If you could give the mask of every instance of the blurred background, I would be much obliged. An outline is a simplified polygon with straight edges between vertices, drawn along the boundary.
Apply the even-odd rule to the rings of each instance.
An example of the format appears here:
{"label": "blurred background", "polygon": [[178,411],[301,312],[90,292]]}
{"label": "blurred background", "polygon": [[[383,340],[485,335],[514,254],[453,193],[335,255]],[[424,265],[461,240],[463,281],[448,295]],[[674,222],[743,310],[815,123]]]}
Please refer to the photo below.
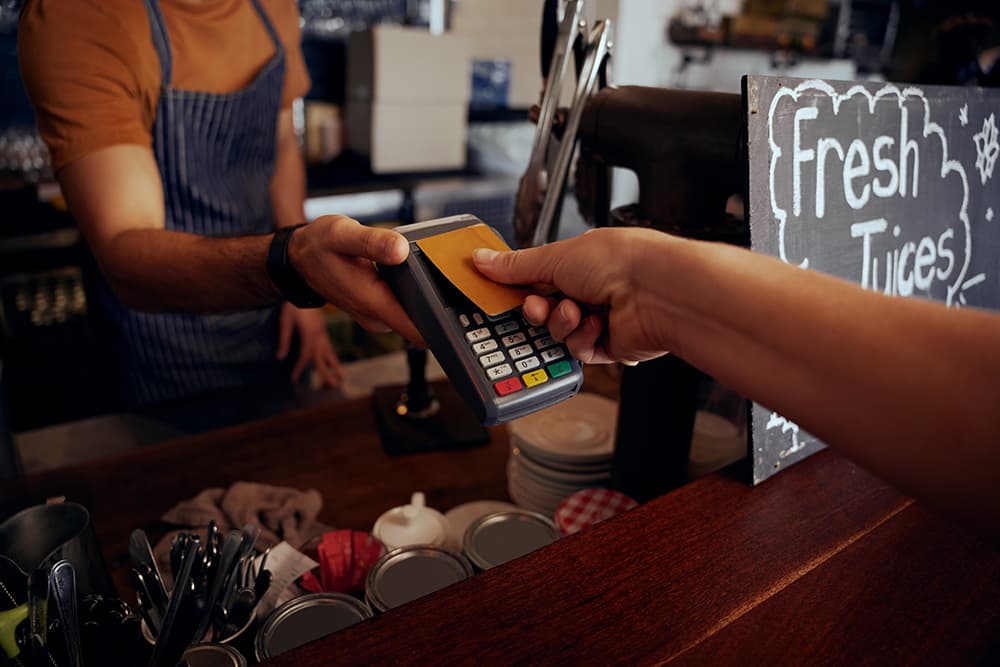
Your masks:
{"label": "blurred background", "polygon": [[[514,245],[512,221],[515,191],[529,155],[534,131],[527,111],[539,101],[541,0],[299,0],[304,53],[313,86],[298,108],[298,127],[308,166],[307,218],[339,212],[369,224],[396,224],[470,212],[497,228]],[[49,167],[47,151],[34,130],[34,116],[19,79],[16,51],[19,0],[0,0],[0,376],[0,429],[19,446],[26,466],[69,451],[72,438],[89,429],[91,441],[143,443],[316,401],[357,395],[384,376],[372,360],[399,353],[401,342],[396,336],[368,336],[332,307],[326,310],[328,326],[347,368],[345,386],[333,395],[314,396],[307,385],[288,403],[205,410],[187,421],[124,413],[103,387],[105,375],[88,310],[81,240]],[[747,73],[964,85],[994,85],[1000,11],[996,2],[905,0],[598,0],[586,3],[588,22],[610,17],[614,30],[611,83],[739,93],[740,77]],[[638,189],[631,172],[614,173],[613,206],[633,202]],[[570,201],[562,209],[561,236],[574,235],[586,226]],[[417,66],[426,76],[399,76]],[[373,48],[372,28],[384,34]]]}

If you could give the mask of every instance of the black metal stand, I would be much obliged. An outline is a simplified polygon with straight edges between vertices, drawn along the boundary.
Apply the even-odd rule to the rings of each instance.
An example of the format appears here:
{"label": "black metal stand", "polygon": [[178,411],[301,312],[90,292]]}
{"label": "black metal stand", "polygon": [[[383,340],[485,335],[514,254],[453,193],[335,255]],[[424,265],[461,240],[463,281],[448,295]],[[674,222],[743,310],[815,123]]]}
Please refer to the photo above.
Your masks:
{"label": "black metal stand", "polygon": [[688,482],[688,462],[695,415],[698,403],[699,371],[672,354],[631,367],[626,367],[622,375],[617,436],[612,469],[612,487],[641,502],[648,501]]}
{"label": "black metal stand", "polygon": [[459,449],[488,444],[489,432],[482,426],[464,401],[449,384],[431,388],[426,379],[427,350],[407,346],[407,358],[410,375],[408,384],[377,387],[373,393],[373,407],[384,450],[392,456],[439,450]]}

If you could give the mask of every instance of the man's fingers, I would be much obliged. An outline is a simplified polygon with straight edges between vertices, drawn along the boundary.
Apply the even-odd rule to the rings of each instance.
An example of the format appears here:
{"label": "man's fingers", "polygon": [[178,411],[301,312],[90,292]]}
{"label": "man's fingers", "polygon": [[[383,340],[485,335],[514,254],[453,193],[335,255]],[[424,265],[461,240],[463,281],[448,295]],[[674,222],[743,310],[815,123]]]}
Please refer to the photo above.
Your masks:
{"label": "man's fingers", "polygon": [[305,341],[303,341],[303,345],[295,365],[292,372],[291,378],[293,383],[298,383],[302,373],[310,362],[312,354],[312,346]]}
{"label": "man's fingers", "polygon": [[323,357],[326,363],[326,366],[335,377],[340,378],[343,373],[339,358],[331,346]]}
{"label": "man's fingers", "polygon": [[555,284],[554,274],[557,266],[559,253],[555,251],[553,244],[542,248],[531,248],[517,251],[501,252],[484,248],[479,248],[473,251],[473,260],[478,270],[488,277],[498,282],[510,284],[525,285],[540,283]]}
{"label": "man's fingers", "polygon": [[401,264],[408,255],[409,247],[405,238],[397,232],[388,229],[366,226],[343,216],[329,216],[333,219],[330,226],[329,239],[333,250],[340,254],[359,257],[389,265]]}
{"label": "man's fingers", "polygon": [[295,324],[294,318],[285,306],[282,310],[279,320],[279,339],[276,354],[276,359],[283,360],[286,358],[290,348]]}
{"label": "man's fingers", "polygon": [[366,297],[367,307],[367,313],[360,316],[370,322],[380,322],[412,342],[423,342],[422,338],[416,327],[396,299],[386,284],[380,282],[373,284],[371,294]]}
{"label": "man's fingers", "polygon": [[318,372],[323,380],[322,384],[331,389],[337,388],[340,384],[340,378],[339,374],[335,374],[327,364],[321,363],[314,364],[314,372]]}

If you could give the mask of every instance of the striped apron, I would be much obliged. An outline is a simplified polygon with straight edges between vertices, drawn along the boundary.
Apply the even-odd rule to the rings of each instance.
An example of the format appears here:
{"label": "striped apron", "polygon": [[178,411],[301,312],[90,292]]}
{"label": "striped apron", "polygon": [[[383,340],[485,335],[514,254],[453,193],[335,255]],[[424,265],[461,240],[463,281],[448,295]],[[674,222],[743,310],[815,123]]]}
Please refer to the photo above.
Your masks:
{"label": "striped apron", "polygon": [[[274,168],[277,124],[285,70],[284,49],[273,26],[257,0],[251,0],[274,45],[275,54],[247,87],[232,93],[218,94],[175,89],[171,86],[172,62],[170,43],[159,0],[144,0],[161,66],[162,82],[153,131],[153,149],[163,185],[166,229],[210,236],[230,236],[266,233],[273,230],[273,215],[268,187]],[[102,280],[97,291],[124,379],[127,402],[135,407],[207,391],[284,380],[283,366],[276,360],[278,307],[213,315],[144,313],[125,308]]]}

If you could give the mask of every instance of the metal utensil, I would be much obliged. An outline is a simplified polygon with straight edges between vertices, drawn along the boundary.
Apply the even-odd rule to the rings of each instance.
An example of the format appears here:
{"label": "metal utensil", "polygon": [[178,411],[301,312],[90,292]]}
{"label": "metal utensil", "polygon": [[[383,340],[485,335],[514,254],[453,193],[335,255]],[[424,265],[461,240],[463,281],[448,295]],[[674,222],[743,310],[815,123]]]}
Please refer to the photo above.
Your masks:
{"label": "metal utensil", "polygon": [[218,526],[214,520],[210,520],[206,533],[206,540],[203,548],[204,574],[204,582],[207,583],[215,574],[217,568],[219,555],[219,539]]}
{"label": "metal utensil", "polygon": [[232,604],[228,609],[225,616],[225,621],[217,635],[216,640],[224,640],[239,631],[250,619],[257,600],[252,589],[248,588],[241,588],[236,592]]}
{"label": "metal utensil", "polygon": [[161,609],[153,602],[149,587],[142,573],[133,568],[130,572],[130,580],[135,590],[140,614],[154,639],[159,636],[166,608]]}
{"label": "metal utensil", "polygon": [[[190,621],[191,604],[189,601],[192,597],[189,590],[191,570],[198,555],[198,544],[187,540],[187,546],[181,557],[173,591],[170,597],[170,602],[152,653],[149,664],[150,667],[174,667],[180,661],[184,651],[196,635],[191,630],[195,627]],[[182,607],[186,608],[182,617]]]}
{"label": "metal utensil", "polygon": [[76,574],[75,569],[69,561],[63,560],[54,565],[49,576],[49,592],[55,604],[62,627],[63,635],[70,667],[83,667],[83,660],[77,604]]}
{"label": "metal utensil", "polygon": [[146,581],[149,586],[155,585],[159,590],[151,592],[155,603],[165,602],[167,598],[166,590],[162,583],[163,579],[146,533],[141,529],[134,529],[130,535],[129,552],[132,559],[137,565],[145,565],[153,576],[154,581]]}
{"label": "metal utensil", "polygon": [[243,541],[243,533],[236,531],[231,531],[227,536],[223,546],[219,564],[211,580],[208,594],[204,599],[206,612],[198,626],[194,636],[201,638],[207,631],[216,608],[220,601],[226,584],[234,566],[238,564],[238,557],[240,553]]}
{"label": "metal utensil", "polygon": [[169,556],[171,573],[172,577],[176,581],[181,566],[181,562],[186,549],[187,538],[185,533],[178,533],[171,541]]}
{"label": "metal utensil", "polygon": [[29,575],[28,590],[28,605],[30,633],[33,647],[37,651],[44,650],[47,637],[47,606],[49,579],[47,572],[43,569],[37,568]]}
{"label": "metal utensil", "polygon": [[167,607],[169,603],[169,597],[162,582],[158,577],[156,572],[150,569],[148,565],[144,564],[139,564],[133,569],[141,578],[145,586],[147,596],[150,601],[155,607],[161,617],[165,615]]}

